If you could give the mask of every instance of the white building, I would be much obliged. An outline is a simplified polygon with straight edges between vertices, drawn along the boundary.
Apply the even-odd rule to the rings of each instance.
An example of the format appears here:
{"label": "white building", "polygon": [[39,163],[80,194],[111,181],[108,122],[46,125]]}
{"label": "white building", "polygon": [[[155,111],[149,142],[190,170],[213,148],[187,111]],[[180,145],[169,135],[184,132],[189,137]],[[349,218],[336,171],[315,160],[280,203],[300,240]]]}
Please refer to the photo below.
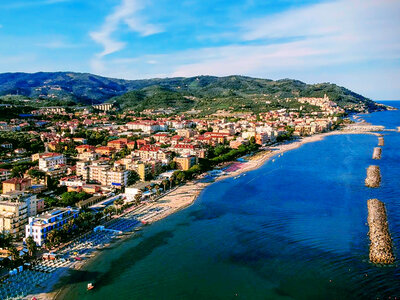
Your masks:
{"label": "white building", "polygon": [[66,164],[66,159],[64,155],[63,154],[55,153],[45,153],[40,156],[39,161],[39,169],[46,172],[49,171],[53,170],[57,168],[57,166],[64,165]]}
{"label": "white building", "polygon": [[151,133],[157,131],[165,131],[169,128],[168,127],[165,123],[147,120],[142,120],[144,121],[140,121],[130,122],[126,124],[129,130],[140,130],[143,132],[147,133]]}
{"label": "white building", "polygon": [[67,207],[68,208],[56,208],[50,211],[44,213],[35,217],[29,217],[28,223],[25,227],[25,238],[32,236],[37,245],[41,246],[45,243],[47,236],[50,231],[60,229],[65,224],[79,215],[79,210]]}
{"label": "white building", "polygon": [[126,203],[127,202],[131,202],[135,200],[135,196],[138,194],[140,190],[137,188],[132,187],[129,187],[125,188]]}
{"label": "white building", "polygon": [[114,168],[106,162],[98,161],[92,162],[77,162],[76,172],[77,176],[82,176],[83,181],[96,181],[103,185],[114,186],[119,187],[126,186],[128,181],[128,177],[130,172],[129,170],[124,170],[120,168]]}

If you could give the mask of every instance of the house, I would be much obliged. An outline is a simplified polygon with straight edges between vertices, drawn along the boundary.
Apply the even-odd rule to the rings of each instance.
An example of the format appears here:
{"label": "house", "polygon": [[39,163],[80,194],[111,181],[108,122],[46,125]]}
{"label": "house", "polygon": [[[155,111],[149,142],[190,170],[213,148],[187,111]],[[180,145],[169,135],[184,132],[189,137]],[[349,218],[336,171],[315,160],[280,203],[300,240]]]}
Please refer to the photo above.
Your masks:
{"label": "house", "polygon": [[90,153],[95,151],[96,147],[95,146],[87,145],[83,144],[85,145],[80,145],[76,147],[75,148],[79,155],[80,154],[87,152],[91,152]]}
{"label": "house", "polygon": [[0,143],[0,147],[2,147],[8,149],[12,149],[13,147],[13,145],[11,143],[5,142],[1,144]]}
{"label": "house", "polygon": [[9,179],[11,176],[11,171],[7,169],[1,169],[0,167],[0,181],[3,181]]}
{"label": "house", "polygon": [[108,155],[106,156],[110,155],[115,152],[115,148],[108,146],[101,146],[97,148],[96,147],[95,152],[100,154],[101,155]]}
{"label": "house", "polygon": [[128,140],[126,139],[116,139],[118,140],[114,140],[107,143],[107,146],[114,148],[118,150],[120,150],[126,147],[126,146],[128,142]]}
{"label": "house", "polygon": [[3,194],[4,194],[15,191],[23,191],[29,189],[31,186],[31,179],[27,178],[19,178],[15,177],[4,181],[2,183]]}

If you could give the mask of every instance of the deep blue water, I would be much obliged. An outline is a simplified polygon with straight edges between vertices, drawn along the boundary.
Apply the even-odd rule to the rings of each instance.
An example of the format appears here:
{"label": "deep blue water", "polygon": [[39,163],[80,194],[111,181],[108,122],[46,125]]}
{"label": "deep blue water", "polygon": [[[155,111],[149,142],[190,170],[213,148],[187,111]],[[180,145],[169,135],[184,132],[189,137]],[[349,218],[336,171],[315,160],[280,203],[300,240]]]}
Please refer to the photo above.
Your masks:
{"label": "deep blue water", "polygon": [[[84,271],[77,271],[72,278],[71,288],[64,298],[69,299],[373,299],[400,296],[400,266],[378,267],[368,263],[367,209],[366,200],[375,197],[386,203],[390,229],[395,247],[396,256],[400,259],[400,132],[386,132],[382,160],[376,161],[371,160],[373,147],[377,145],[377,137],[369,135],[345,135],[331,136],[321,141],[305,145],[298,149],[291,151],[236,180],[232,178],[213,184],[204,190],[194,205],[182,211],[144,229],[142,236],[133,238],[116,247],[106,250]],[[369,122],[394,128],[400,125],[400,111],[369,114],[363,117]],[[380,164],[382,176],[382,186],[376,190],[364,187],[366,169],[370,164]],[[96,288],[89,292],[85,291],[87,282],[95,282]]]}

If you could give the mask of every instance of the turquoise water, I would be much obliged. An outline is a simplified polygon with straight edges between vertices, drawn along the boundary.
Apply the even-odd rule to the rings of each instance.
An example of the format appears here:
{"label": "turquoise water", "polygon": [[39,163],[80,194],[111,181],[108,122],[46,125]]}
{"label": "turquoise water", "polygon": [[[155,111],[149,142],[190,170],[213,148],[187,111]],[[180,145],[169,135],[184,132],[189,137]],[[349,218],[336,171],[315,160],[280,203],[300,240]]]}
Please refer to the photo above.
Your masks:
{"label": "turquoise water", "polygon": [[[260,168],[236,179],[231,178],[214,184],[204,190],[194,205],[144,229],[142,236],[130,239],[119,246],[104,250],[86,270],[76,271],[68,281],[69,290],[63,299],[370,299],[400,296],[400,266],[376,267],[368,262],[367,198],[377,197],[386,203],[390,229],[395,247],[396,256],[400,259],[400,132],[388,132],[385,136],[382,159],[376,162],[371,159],[373,147],[377,145],[377,137],[368,135],[345,135],[331,136],[321,141],[305,145],[267,163]],[[396,111],[371,114],[366,117],[367,121],[393,128],[400,125],[400,112]],[[371,164],[380,164],[383,179],[381,188],[371,189],[364,187],[366,168]],[[96,287],[93,291],[86,292],[87,282],[94,282]]]}

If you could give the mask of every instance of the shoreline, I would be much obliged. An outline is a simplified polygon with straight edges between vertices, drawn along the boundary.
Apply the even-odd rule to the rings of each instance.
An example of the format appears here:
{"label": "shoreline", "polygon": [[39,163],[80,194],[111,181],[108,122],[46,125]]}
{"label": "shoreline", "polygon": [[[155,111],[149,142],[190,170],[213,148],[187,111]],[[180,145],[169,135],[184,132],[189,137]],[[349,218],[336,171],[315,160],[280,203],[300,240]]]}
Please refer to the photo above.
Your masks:
{"label": "shoreline", "polygon": [[[142,217],[137,219],[140,221],[144,220],[148,224],[152,224],[188,207],[193,204],[203,190],[208,186],[216,182],[248,172],[258,169],[268,161],[277,155],[299,148],[305,144],[321,141],[328,136],[354,134],[365,134],[379,136],[379,133],[367,131],[342,131],[338,130],[317,134],[281,144],[267,147],[268,149],[262,151],[247,159],[250,160],[243,162],[233,161],[226,169],[236,165],[238,169],[218,177],[214,181],[208,182],[202,182],[199,180],[190,181],[158,199],[157,202],[146,204],[152,208],[160,208],[165,209],[163,213],[147,219]],[[101,256],[101,251],[96,251],[88,259],[78,262],[72,267],[55,272],[45,287],[47,291],[52,290],[60,282],[62,278],[70,276],[71,271],[83,269],[87,268],[93,261]],[[45,292],[28,295],[28,299],[34,297],[45,300],[58,299],[62,299],[64,295],[68,292],[69,286],[64,286],[50,292]],[[135,233],[123,236],[113,243],[109,245],[117,246],[124,241],[135,236]]]}

